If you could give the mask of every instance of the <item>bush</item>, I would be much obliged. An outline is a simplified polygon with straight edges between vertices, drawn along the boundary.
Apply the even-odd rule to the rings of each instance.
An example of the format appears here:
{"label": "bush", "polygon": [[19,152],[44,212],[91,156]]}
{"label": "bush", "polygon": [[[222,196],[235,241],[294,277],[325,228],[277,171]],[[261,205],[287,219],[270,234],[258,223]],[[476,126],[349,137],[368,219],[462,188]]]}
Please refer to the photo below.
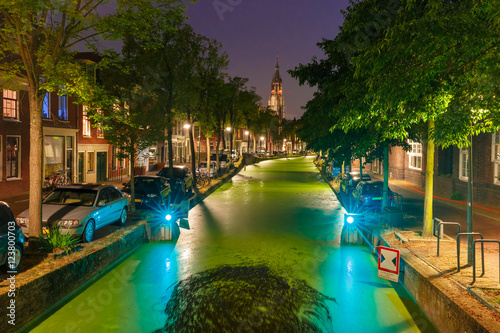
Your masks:
{"label": "bush", "polygon": [[45,235],[40,235],[39,238],[43,248],[51,250],[61,249],[69,253],[71,247],[79,241],[77,238],[73,237],[73,233],[65,234],[61,234],[59,227],[58,226],[49,229],[49,233]]}
{"label": "bush", "polygon": [[450,199],[455,200],[462,200],[463,198],[463,196],[461,192],[460,191],[456,191],[451,195]]}

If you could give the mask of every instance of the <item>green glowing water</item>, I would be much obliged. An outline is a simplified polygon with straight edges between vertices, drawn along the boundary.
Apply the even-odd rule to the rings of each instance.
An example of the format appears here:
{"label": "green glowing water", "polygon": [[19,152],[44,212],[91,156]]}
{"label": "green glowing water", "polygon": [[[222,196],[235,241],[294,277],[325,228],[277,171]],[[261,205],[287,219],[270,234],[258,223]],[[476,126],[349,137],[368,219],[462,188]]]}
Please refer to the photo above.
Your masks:
{"label": "green glowing water", "polygon": [[[165,309],[176,283],[198,273],[217,268],[223,265],[268,267],[279,276],[291,281],[303,281],[323,295],[334,297],[336,302],[327,302],[335,332],[431,332],[436,331],[401,285],[378,278],[376,260],[369,247],[342,243],[343,212],[329,186],[322,181],[312,162],[312,157],[267,161],[248,167],[190,212],[189,220],[190,230],[182,229],[178,243],[159,243],[147,244],[36,327],[32,332],[151,332],[164,326],[167,319]],[[259,331],[259,321],[248,322],[246,328]],[[266,311],[263,306],[256,304],[260,311]],[[193,319],[200,314],[192,313]]]}

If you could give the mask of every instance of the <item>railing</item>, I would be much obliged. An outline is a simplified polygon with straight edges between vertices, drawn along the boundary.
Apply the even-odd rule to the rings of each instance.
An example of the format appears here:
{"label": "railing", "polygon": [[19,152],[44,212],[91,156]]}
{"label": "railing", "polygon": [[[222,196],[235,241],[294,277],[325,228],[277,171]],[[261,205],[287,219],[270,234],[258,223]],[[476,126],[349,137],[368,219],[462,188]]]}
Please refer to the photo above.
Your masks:
{"label": "railing", "polygon": [[[500,281],[500,241],[496,240],[484,239],[480,239],[482,240],[477,240],[472,243],[473,251],[473,280],[471,283],[471,285],[475,283],[476,279],[476,264],[475,257],[476,257],[475,253],[476,249],[475,245],[479,242],[483,245],[483,243],[498,243],[499,247],[499,283]],[[483,251],[482,256],[483,260],[482,275],[480,276],[483,276],[485,272],[484,265],[484,248]]]}
{"label": "railing", "polygon": [[[437,255],[439,258],[440,246],[440,239],[443,238],[444,232],[444,225],[457,225],[458,227],[458,235],[460,232],[460,224],[456,222],[444,222],[438,218],[434,218],[433,223],[433,235],[438,238],[437,239]],[[436,226],[437,228],[439,230],[436,230]]]}
{"label": "railing", "polygon": [[401,210],[402,210],[403,206],[403,199],[402,195],[399,194],[395,192],[392,193],[393,198],[394,206],[395,207]]}
{"label": "railing", "polygon": [[444,222],[438,218],[434,218],[433,223],[433,234],[437,239],[437,256],[439,256],[440,246],[440,240],[444,234],[444,225],[456,225],[458,228],[458,232],[456,237],[457,259],[457,272],[460,272],[460,237],[463,236],[479,236],[481,239],[472,242],[472,255],[473,275],[473,279],[471,285],[476,282],[476,243],[481,243],[482,270],[482,277],[485,273],[484,243],[497,243],[499,246],[499,284],[500,282],[500,241],[498,240],[484,239],[481,233],[472,232],[460,233],[460,224],[456,222]]}

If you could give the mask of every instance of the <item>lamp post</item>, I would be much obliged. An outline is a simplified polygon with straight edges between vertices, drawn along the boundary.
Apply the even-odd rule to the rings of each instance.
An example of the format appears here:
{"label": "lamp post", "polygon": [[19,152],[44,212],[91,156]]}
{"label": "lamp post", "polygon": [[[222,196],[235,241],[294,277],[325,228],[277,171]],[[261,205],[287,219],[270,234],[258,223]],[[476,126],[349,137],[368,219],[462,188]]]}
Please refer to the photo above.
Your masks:
{"label": "lamp post", "polygon": [[[186,131],[187,133],[191,127],[191,124],[189,123],[187,123],[183,125],[183,127]],[[184,156],[188,155],[187,154],[187,148],[185,148],[189,145],[186,145],[184,149],[185,149]],[[195,156],[191,156],[191,159],[195,158],[193,157]],[[188,140],[185,141],[188,142]],[[189,135],[188,136],[189,138]]]}
{"label": "lamp post", "polygon": [[260,149],[259,154],[262,150],[262,140],[263,142],[265,138],[262,136],[260,138],[260,142],[259,151]]}
{"label": "lamp post", "polygon": [[249,138],[250,140],[249,136],[249,132],[247,129],[244,133],[247,139],[247,151],[245,152],[250,153],[250,149],[249,140],[250,142]]}

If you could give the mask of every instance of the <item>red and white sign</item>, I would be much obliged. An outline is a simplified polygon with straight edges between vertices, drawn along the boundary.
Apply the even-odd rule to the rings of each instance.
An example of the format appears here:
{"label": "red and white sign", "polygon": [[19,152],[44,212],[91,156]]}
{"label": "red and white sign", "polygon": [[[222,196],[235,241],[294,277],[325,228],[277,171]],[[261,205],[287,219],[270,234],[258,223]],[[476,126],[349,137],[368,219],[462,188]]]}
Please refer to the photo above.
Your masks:
{"label": "red and white sign", "polygon": [[386,279],[394,282],[398,282],[399,278],[399,267],[400,255],[399,250],[381,246],[379,248],[378,271],[378,277]]}

